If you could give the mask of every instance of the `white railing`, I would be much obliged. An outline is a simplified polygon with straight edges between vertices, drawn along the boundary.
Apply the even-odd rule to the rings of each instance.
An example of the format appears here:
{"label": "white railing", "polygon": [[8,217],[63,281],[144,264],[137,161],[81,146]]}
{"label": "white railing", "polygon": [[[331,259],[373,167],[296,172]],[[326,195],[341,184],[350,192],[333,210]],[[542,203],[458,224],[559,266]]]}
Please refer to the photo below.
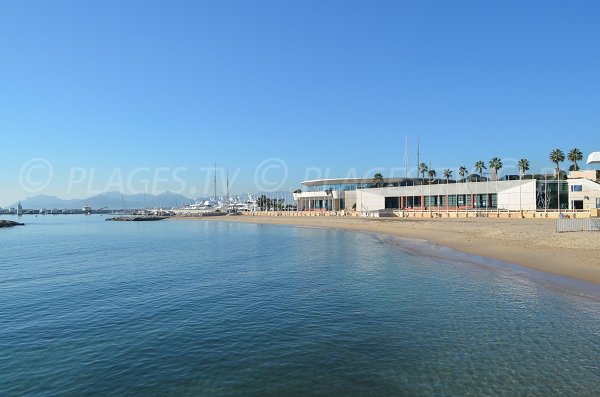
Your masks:
{"label": "white railing", "polygon": [[584,218],[582,219],[558,219],[556,223],[556,231],[559,233],[567,232],[586,231],[600,231],[600,219]]}

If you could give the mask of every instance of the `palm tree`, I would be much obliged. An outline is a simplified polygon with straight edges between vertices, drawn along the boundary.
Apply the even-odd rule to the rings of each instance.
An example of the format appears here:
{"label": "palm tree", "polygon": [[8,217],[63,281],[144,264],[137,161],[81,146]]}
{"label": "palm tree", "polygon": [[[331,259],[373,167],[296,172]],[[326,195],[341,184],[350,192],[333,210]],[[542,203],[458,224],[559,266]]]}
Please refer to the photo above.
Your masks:
{"label": "palm tree", "polygon": [[560,174],[560,163],[564,161],[565,160],[565,156],[563,151],[557,148],[557,149],[552,150],[552,151],[549,156],[549,159],[554,163],[555,167],[555,176],[556,176],[560,177],[559,172]]}
{"label": "palm tree", "polygon": [[560,163],[564,161],[565,157],[564,152],[558,148],[553,150],[552,151],[549,156],[549,158],[555,165],[555,172],[558,179],[557,186],[558,184],[557,193],[559,214],[561,209],[560,206]]}
{"label": "palm tree", "polygon": [[384,183],[384,179],[382,174],[378,172],[374,175],[372,183],[376,186],[374,187],[382,187]]}
{"label": "palm tree", "polygon": [[[519,175],[521,180],[530,167],[530,161],[524,158],[518,161]],[[519,184],[519,196],[520,216],[523,217],[522,202],[522,186],[523,185]]]}
{"label": "palm tree", "polygon": [[480,161],[482,160],[475,162],[475,169],[477,170],[481,177],[483,177],[483,170],[487,168],[485,165],[484,161]]}
{"label": "palm tree", "polygon": [[425,175],[428,171],[428,167],[426,163],[420,163],[418,167],[418,171],[422,176],[423,180],[425,177]]}
{"label": "palm tree", "polygon": [[267,199],[267,196],[263,194],[257,198],[257,206],[259,207],[261,211],[264,211],[268,209],[269,207],[270,201],[268,197]]}
{"label": "palm tree", "polygon": [[325,192],[328,197],[331,196],[330,202],[331,200],[331,205],[329,209],[331,212],[333,209],[333,197],[332,192],[333,194],[333,189],[329,188],[325,190]]}
{"label": "palm tree", "polygon": [[449,169],[445,169],[443,172],[444,177],[448,184],[449,179],[452,178],[453,171]]}
{"label": "palm tree", "polygon": [[428,171],[429,181],[431,183],[433,178],[437,177],[436,176],[436,171],[432,169]]}
{"label": "palm tree", "polygon": [[[466,167],[465,166],[461,166],[458,172],[461,177],[462,178],[464,179],[466,174],[468,171]],[[466,183],[466,180],[465,181]]]}
{"label": "palm tree", "polygon": [[579,169],[577,162],[582,160],[583,158],[583,153],[578,148],[574,148],[569,151],[568,156],[568,160],[572,162],[572,167],[571,165],[570,170],[574,171],[578,171]]}
{"label": "palm tree", "polygon": [[520,177],[521,180],[522,178],[530,168],[530,164],[529,160],[525,159],[522,159],[518,161],[518,165]]}
{"label": "palm tree", "polygon": [[502,167],[503,165],[501,159],[497,157],[495,157],[490,160],[489,164],[490,168],[493,172],[494,180],[498,180],[498,172]]}

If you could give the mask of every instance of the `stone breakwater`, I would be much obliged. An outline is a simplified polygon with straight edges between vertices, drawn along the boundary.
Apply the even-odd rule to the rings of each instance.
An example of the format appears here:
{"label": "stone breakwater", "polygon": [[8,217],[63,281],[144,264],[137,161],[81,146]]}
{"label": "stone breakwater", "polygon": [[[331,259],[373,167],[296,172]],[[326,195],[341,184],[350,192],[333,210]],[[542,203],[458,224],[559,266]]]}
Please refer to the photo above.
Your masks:
{"label": "stone breakwater", "polygon": [[129,216],[127,217],[120,217],[108,218],[105,220],[110,221],[157,221],[169,218],[165,216]]}
{"label": "stone breakwater", "polygon": [[17,222],[6,220],[0,220],[0,228],[6,228],[16,226],[22,226],[25,224]]}

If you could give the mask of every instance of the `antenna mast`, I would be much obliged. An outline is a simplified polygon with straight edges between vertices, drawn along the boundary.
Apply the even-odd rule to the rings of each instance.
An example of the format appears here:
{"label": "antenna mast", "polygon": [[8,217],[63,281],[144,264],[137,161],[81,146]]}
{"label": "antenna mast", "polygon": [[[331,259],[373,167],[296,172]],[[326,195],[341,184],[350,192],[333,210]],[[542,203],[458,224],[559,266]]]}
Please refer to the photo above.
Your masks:
{"label": "antenna mast", "polygon": [[216,163],[215,161],[214,168],[214,199],[217,200],[217,178],[216,167]]}
{"label": "antenna mast", "polygon": [[409,177],[408,176],[408,166],[409,162],[408,157],[408,137],[409,136],[405,135],[405,147],[404,160],[405,174],[405,178]]}
{"label": "antenna mast", "polygon": [[420,147],[419,136],[417,136],[417,178],[419,175],[420,159]]}

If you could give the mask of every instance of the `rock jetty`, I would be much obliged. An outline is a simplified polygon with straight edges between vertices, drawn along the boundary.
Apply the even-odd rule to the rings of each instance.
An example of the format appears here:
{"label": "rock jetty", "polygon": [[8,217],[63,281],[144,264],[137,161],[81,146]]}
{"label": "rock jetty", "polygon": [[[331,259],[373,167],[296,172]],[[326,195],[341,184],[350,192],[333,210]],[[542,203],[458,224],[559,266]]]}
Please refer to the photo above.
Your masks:
{"label": "rock jetty", "polygon": [[22,226],[25,224],[17,222],[8,220],[0,220],[0,228],[6,228],[16,226]]}
{"label": "rock jetty", "polygon": [[110,221],[157,221],[169,218],[165,216],[126,216],[124,217],[120,217],[108,218],[105,220]]}

